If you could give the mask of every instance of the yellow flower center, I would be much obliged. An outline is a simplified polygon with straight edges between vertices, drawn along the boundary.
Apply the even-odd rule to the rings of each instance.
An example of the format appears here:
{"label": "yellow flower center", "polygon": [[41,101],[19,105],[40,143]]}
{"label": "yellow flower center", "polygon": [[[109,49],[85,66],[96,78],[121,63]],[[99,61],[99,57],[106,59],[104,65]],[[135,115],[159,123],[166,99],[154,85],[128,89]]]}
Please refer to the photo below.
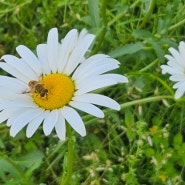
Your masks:
{"label": "yellow flower center", "polygon": [[45,76],[43,76],[39,83],[33,85],[35,86],[31,88],[33,89],[34,88],[33,94],[32,96],[36,104],[40,107],[47,110],[51,110],[60,108],[67,104],[72,98],[75,90],[75,86],[74,83],[71,78],[66,75],[57,73],[56,74],[52,74]]}

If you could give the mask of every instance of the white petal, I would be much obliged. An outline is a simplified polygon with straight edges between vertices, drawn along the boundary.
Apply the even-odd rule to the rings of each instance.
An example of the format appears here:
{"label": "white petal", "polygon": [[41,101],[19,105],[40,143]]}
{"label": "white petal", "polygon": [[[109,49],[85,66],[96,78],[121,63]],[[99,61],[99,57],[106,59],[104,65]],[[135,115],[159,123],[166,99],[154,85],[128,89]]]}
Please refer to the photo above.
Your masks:
{"label": "white petal", "polygon": [[12,125],[10,129],[10,135],[14,137],[21,129],[25,126],[40,113],[39,109],[27,109],[29,110],[25,110],[24,112],[21,113],[23,114],[18,115],[16,119],[12,121]]}
{"label": "white petal", "polygon": [[43,126],[43,130],[45,135],[48,136],[51,132],[57,122],[58,118],[58,110],[54,110],[50,112],[49,110],[47,113],[47,115],[44,121]]}
{"label": "white petal", "polygon": [[71,106],[75,108],[85,112],[92,115],[97,117],[99,118],[103,118],[104,116],[103,110],[102,112],[98,107],[97,107],[89,103],[83,102],[78,102],[72,101],[68,104]]}
{"label": "white petal", "polygon": [[179,99],[185,92],[185,73],[184,75],[185,67],[185,42],[180,42],[179,47],[178,46],[179,51],[173,48],[169,48],[169,50],[171,53],[171,55],[165,55],[165,56],[168,60],[167,65],[163,65],[161,66],[162,70],[162,73],[168,73],[171,75],[169,79],[172,81],[176,82],[173,86],[174,89],[177,89],[175,93],[175,99]]}
{"label": "white petal", "polygon": [[57,135],[61,141],[64,141],[66,138],[66,129],[65,120],[61,113],[59,111],[59,117],[57,122],[55,126],[55,128]]}
{"label": "white petal", "polygon": [[163,74],[167,73],[172,74],[177,74],[180,72],[178,71],[172,67],[167,65],[163,65],[161,66],[162,72]]}
{"label": "white petal", "polygon": [[167,64],[175,70],[173,71],[178,71],[184,73],[184,67],[183,67],[177,63],[171,62],[173,61],[168,61]]}
{"label": "white petal", "polygon": [[6,124],[7,124],[8,127],[12,125],[14,122],[14,121],[17,117],[17,116],[22,114],[25,110],[24,106],[23,108],[16,108],[16,110],[14,106],[13,108],[9,108],[4,110],[5,111],[7,111],[9,115],[9,117]]}
{"label": "white petal", "polygon": [[10,116],[8,111],[4,110],[0,112],[0,124],[9,118],[9,116]]}
{"label": "white petal", "polygon": [[2,100],[5,100],[3,101],[2,104],[0,104],[0,109],[2,106],[1,105],[3,105],[3,102],[9,99],[12,100],[12,99],[15,99],[15,92],[14,91],[13,92],[12,89],[7,87],[7,88],[4,88],[4,89],[2,88],[2,90],[0,91],[0,98],[2,102]]}
{"label": "white petal", "polygon": [[114,79],[108,79],[102,75],[96,77],[89,79],[89,78],[78,84],[79,83],[75,83],[77,89],[78,89],[75,93],[75,95],[78,95],[86,93],[100,88],[106,87],[112,85],[117,84],[117,81]]}
{"label": "white petal", "polygon": [[18,71],[14,68],[8,64],[3,62],[0,62],[0,68],[2,68],[2,69],[10,74],[15,77],[26,83],[29,81],[29,78],[23,74]]}
{"label": "white petal", "polygon": [[6,63],[10,65],[10,66],[14,68],[29,79],[37,79],[38,77],[34,71],[26,64],[28,63],[23,62],[22,59],[20,59],[12,55],[5,55],[1,58],[6,61]]}
{"label": "white petal", "polygon": [[177,50],[173,48],[169,48],[169,50],[175,59],[177,63],[178,63],[183,67],[185,67],[185,62]]}
{"label": "white petal", "polygon": [[185,81],[178,81],[180,82],[176,82],[173,86],[174,89],[177,89],[183,87],[181,86],[185,86]]}
{"label": "white petal", "polygon": [[185,42],[181,41],[179,45],[179,52],[182,57],[184,60],[185,62]]}
{"label": "white petal", "polygon": [[74,79],[78,79],[78,81],[82,80],[90,76],[93,76],[101,74],[111,70],[115,69],[119,67],[119,62],[117,60],[113,59],[106,55],[98,54],[89,58],[78,67],[74,73],[72,77]]}
{"label": "white petal", "polygon": [[176,60],[173,56],[167,54],[166,56],[165,54],[165,58],[169,60],[167,61],[171,61],[173,63],[171,64],[177,65],[178,64],[179,65]]}
{"label": "white petal", "polygon": [[171,78],[168,78],[172,81],[185,81],[185,75],[181,74],[175,74],[169,77]]}
{"label": "white petal", "polygon": [[[23,91],[19,92],[15,91],[8,87],[5,88],[0,91],[0,98],[5,101],[9,101],[16,100],[18,103],[20,99],[21,102],[25,102],[23,101],[29,102],[27,101],[31,102],[31,107],[33,103],[33,98],[32,101],[31,101],[27,99],[31,99],[31,98],[30,94],[26,94],[25,92],[25,95]],[[15,108],[15,105],[14,106]]]}
{"label": "white petal", "polygon": [[23,45],[21,45],[16,48],[17,51],[24,61],[25,62],[38,74],[36,75],[40,75],[42,74],[42,70],[40,61],[38,59],[33,53],[32,51],[25,46]]}
{"label": "white petal", "polygon": [[23,89],[27,88],[27,84],[26,84],[19,80],[18,79],[6,76],[0,76],[0,87],[8,87],[13,90],[13,88],[15,92],[21,91]]}
{"label": "white petal", "polygon": [[182,81],[175,83],[173,86],[174,89],[182,89],[180,90],[185,91],[185,81]]}
{"label": "white petal", "polygon": [[0,105],[0,107],[9,108],[17,107],[16,108],[22,107],[23,109],[23,107],[26,108],[36,108],[36,105],[30,100],[31,101],[26,101],[13,100],[9,100],[2,102]]}
{"label": "white petal", "polygon": [[58,48],[59,50],[58,45],[59,47],[58,38],[58,32],[57,28],[53,28],[49,31],[48,35],[47,44],[47,53],[49,64],[50,67],[53,73],[55,73],[57,71],[57,67],[58,53]]}
{"label": "white petal", "polygon": [[38,128],[42,123],[45,118],[46,114],[45,115],[45,111],[41,111],[40,114],[31,121],[30,122],[27,127],[26,131],[26,135],[28,138],[32,137],[33,133],[34,134]]}
{"label": "white petal", "polygon": [[184,82],[180,81],[182,82],[176,82],[173,86],[174,89],[178,89],[182,84]]}
{"label": "white petal", "polygon": [[70,56],[72,51],[74,48],[77,41],[78,33],[76,29],[72,29],[72,30],[68,32],[64,39],[62,41],[59,52],[58,69],[59,72],[65,73],[64,69],[66,65],[68,62],[69,56]]}
{"label": "white petal", "polygon": [[117,83],[127,83],[128,82],[128,78],[122,75],[118,74],[104,74],[104,76],[103,74],[104,78],[111,79],[113,79],[117,81]]}
{"label": "white petal", "polygon": [[75,131],[81,135],[82,137],[86,135],[86,130],[83,122],[81,118],[77,112],[72,108],[66,106],[62,108],[61,111],[61,112],[63,116]]}
{"label": "white petal", "polygon": [[37,51],[38,59],[40,60],[42,67],[43,74],[50,74],[51,72],[51,71],[48,60],[47,55],[47,45],[45,44],[41,44],[37,45]]}
{"label": "white petal", "polygon": [[175,99],[178,99],[182,97],[185,92],[184,89],[178,88],[175,93],[175,97],[174,95]]}
{"label": "white petal", "polygon": [[184,68],[183,64],[178,61],[177,62],[177,58],[176,60],[173,56],[169,55],[165,55],[165,56],[168,60],[167,64],[175,69],[182,70],[180,69]]}
{"label": "white petal", "polygon": [[106,107],[117,110],[120,110],[120,105],[114,100],[106,96],[97,94],[89,93],[87,94],[85,94],[77,96],[74,97],[73,100],[81,102],[85,102],[94,104]]}
{"label": "white petal", "polygon": [[89,32],[85,29],[82,29],[79,34],[78,38],[78,42],[79,41],[85,37],[88,33]]}
{"label": "white petal", "polygon": [[65,69],[65,73],[70,74],[72,73],[79,63],[80,63],[88,49],[92,43],[93,39],[94,41],[95,36],[91,34],[88,34],[78,42],[75,48],[72,52],[69,58],[67,65]]}

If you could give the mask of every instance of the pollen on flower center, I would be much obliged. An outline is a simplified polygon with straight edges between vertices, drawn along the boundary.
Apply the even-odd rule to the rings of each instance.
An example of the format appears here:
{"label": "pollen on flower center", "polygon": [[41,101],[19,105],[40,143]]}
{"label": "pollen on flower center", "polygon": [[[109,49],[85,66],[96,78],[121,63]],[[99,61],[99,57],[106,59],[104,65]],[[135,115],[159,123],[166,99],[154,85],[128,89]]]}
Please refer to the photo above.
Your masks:
{"label": "pollen on flower center", "polygon": [[67,75],[56,73],[57,74],[52,74],[41,77],[43,78],[40,80],[40,84],[42,84],[41,88],[40,89],[35,91],[32,96],[36,104],[40,107],[44,109],[51,110],[60,108],[67,104],[72,98],[74,93],[75,87],[73,82],[70,77],[67,76]]}

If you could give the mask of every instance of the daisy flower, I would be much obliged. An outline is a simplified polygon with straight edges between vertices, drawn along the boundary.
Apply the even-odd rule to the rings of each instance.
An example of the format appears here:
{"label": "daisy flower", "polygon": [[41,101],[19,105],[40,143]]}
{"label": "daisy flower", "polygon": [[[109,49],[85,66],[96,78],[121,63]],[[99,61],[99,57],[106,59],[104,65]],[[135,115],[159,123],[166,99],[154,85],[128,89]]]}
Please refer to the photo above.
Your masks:
{"label": "daisy flower", "polygon": [[185,42],[183,42],[181,41],[178,47],[178,50],[175,49],[171,47],[170,49],[169,47],[169,53],[170,51],[171,55],[165,55],[165,56],[168,60],[167,65],[161,65],[162,71],[163,74],[167,73],[171,75],[169,79],[175,83],[173,86],[174,89],[177,89],[175,93],[175,99],[178,99],[183,96],[183,95],[185,91]]}
{"label": "daisy flower", "polygon": [[23,45],[18,46],[16,49],[21,58],[11,55],[5,55],[1,57],[0,67],[14,77],[0,76],[0,123],[7,121],[7,124],[10,128],[10,135],[13,137],[26,126],[26,135],[28,138],[32,136],[42,123],[43,131],[46,136],[50,135],[54,128],[60,140],[65,140],[66,134],[66,122],[68,122],[73,129],[82,136],[86,136],[86,130],[83,122],[77,110],[79,110],[100,118],[104,117],[103,111],[98,107],[96,105],[118,110],[120,109],[120,105],[115,101],[109,97],[91,92],[104,87],[121,83],[125,83],[129,80],[125,76],[118,74],[106,73],[109,71],[119,67],[119,62],[103,54],[97,54],[87,58],[86,56],[89,48],[95,37],[94,35],[90,34],[84,29],[79,34],[76,29],[72,29],[59,43],[58,39],[58,32],[57,28],[53,28],[48,32],[47,43],[37,45],[35,54],[29,49]]}

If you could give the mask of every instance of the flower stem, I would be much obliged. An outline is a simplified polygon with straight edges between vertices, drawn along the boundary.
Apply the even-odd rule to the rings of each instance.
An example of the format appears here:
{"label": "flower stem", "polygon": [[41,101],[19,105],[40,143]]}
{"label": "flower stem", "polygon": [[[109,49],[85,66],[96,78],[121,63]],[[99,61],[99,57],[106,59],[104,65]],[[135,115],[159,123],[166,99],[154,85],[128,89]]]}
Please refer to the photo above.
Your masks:
{"label": "flower stem", "polygon": [[73,155],[74,149],[73,151],[74,147],[74,141],[72,137],[72,132],[71,128],[69,124],[66,124],[66,128],[68,140],[67,139],[68,145],[68,150],[66,154],[66,165],[64,165],[64,174],[62,178],[61,185],[67,185],[69,184],[72,173],[73,161],[74,157]]}
{"label": "flower stem", "polygon": [[121,109],[123,109],[127,107],[134,106],[132,105],[137,105],[147,103],[158,101],[165,99],[172,99],[173,101],[174,97],[173,96],[165,95],[161,96],[159,96],[149,97],[137,100],[136,100],[129,102],[121,104]]}

